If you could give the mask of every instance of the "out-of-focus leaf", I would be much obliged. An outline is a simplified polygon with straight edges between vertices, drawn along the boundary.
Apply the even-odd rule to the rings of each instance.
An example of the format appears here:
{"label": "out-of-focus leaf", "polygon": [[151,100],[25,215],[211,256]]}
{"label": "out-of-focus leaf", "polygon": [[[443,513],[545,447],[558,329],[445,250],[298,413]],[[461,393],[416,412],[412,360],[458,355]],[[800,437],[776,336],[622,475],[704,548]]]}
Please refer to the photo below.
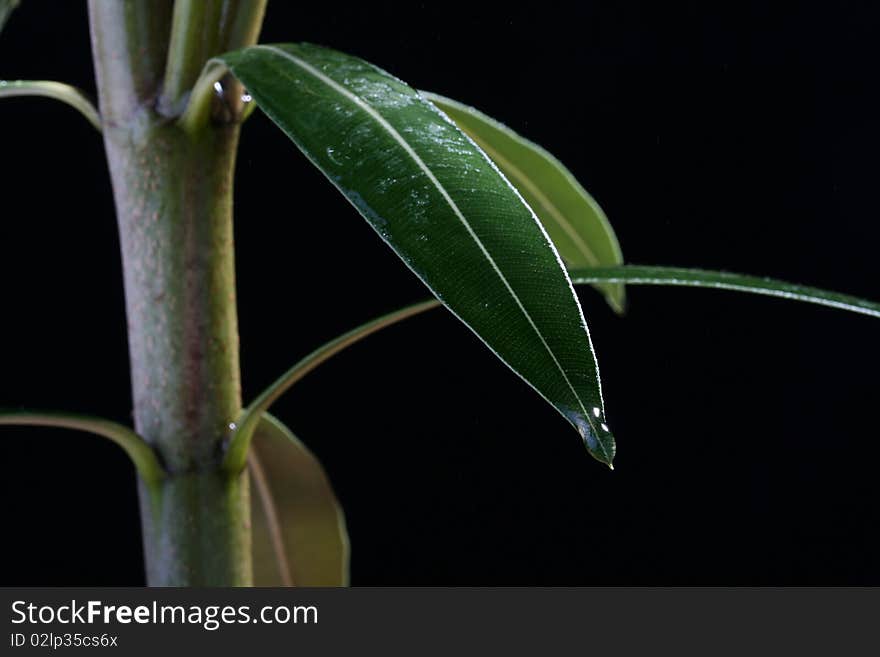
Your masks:
{"label": "out-of-focus leaf", "polygon": [[[559,256],[531,209],[480,149],[427,100],[391,75],[357,58],[313,45],[252,46],[219,58],[245,86],[261,108],[354,205],[380,235],[445,305],[483,340],[491,350],[552,404],[579,432],[593,457],[610,465],[616,447],[605,423],[599,376],[585,320]],[[425,399],[425,416],[439,411],[431,399]],[[293,209],[292,217],[303,220]]]}
{"label": "out-of-focus leaf", "polygon": [[343,511],[336,498],[324,469],[314,455],[280,421],[268,414],[264,414],[254,434],[250,459],[254,579],[255,586],[347,586],[349,573],[349,544]]}
{"label": "out-of-focus leaf", "polygon": [[[623,260],[618,240],[606,215],[600,206],[560,161],[540,146],[524,138],[506,126],[472,107],[430,92],[419,92],[447,114],[492,160],[522,195],[538,216],[568,267],[592,267],[621,265]],[[619,283],[596,284],[615,311],[622,312],[625,306],[625,287]]]}
{"label": "out-of-focus leaf", "polygon": [[0,0],[0,31],[1,33],[12,12],[19,4],[19,0]]}

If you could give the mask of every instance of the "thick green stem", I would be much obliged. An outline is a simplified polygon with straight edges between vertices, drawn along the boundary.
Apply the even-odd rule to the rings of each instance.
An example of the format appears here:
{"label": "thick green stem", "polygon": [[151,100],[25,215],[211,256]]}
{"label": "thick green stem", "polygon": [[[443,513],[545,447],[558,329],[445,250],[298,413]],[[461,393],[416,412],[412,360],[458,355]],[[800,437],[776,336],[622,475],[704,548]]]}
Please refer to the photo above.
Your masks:
{"label": "thick green stem", "polygon": [[248,586],[252,584],[252,564],[251,560],[249,486],[246,473],[234,476],[215,470],[178,475],[164,479],[158,495],[152,495],[148,486],[140,485],[147,579],[150,586]]}
{"label": "thick green stem", "polygon": [[152,585],[247,585],[251,583],[249,502],[247,472],[231,476],[220,467],[230,425],[241,412],[232,215],[233,174],[239,129],[234,121],[209,121],[185,131],[159,109],[171,20],[170,4],[164,0],[91,0],[90,7],[93,45],[106,150],[112,179],[123,261],[135,428],[156,449],[167,472],[156,495],[140,486],[148,583]]}
{"label": "thick green stem", "polygon": [[149,508],[152,498],[142,495],[148,575],[151,585],[249,584],[249,526],[246,475],[235,479],[218,474],[224,441],[241,408],[232,226],[232,174],[238,130],[235,126],[209,127],[192,136],[173,125],[158,125],[119,134],[118,128],[104,137],[114,185],[123,257],[135,422],[136,430],[157,448],[168,471],[158,508]]}
{"label": "thick green stem", "polygon": [[208,127],[192,137],[172,125],[156,125],[139,134],[106,135],[106,147],[113,179],[123,257],[136,429],[158,448],[170,473],[207,469],[217,462],[229,425],[237,419],[240,408],[240,387],[232,225],[232,170],[238,131],[234,126]]}

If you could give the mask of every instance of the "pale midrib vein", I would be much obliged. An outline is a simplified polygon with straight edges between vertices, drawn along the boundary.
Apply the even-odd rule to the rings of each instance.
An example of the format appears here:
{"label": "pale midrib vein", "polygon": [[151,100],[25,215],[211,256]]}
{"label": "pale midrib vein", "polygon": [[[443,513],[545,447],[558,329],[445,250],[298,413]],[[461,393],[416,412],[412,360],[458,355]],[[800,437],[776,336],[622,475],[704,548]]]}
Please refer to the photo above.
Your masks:
{"label": "pale midrib vein", "polygon": [[415,151],[384,117],[362,99],[313,66],[293,55],[273,46],[255,46],[255,48],[268,50],[292,62],[361,108],[389,133],[419,167],[441,194],[497,274],[553,361],[580,407],[584,417],[589,424],[599,445],[603,446],[599,435],[585,406],[566,373],[530,315],[500,269],[470,225],[457,205],[433,173]]}
{"label": "pale midrib vein", "polygon": [[555,205],[528,177],[524,172],[488,144],[474,132],[467,131],[476,144],[503,168],[511,173],[538,201],[553,217],[557,223],[573,241],[581,252],[593,266],[597,266],[601,264],[599,259],[584,241],[564,215]]}

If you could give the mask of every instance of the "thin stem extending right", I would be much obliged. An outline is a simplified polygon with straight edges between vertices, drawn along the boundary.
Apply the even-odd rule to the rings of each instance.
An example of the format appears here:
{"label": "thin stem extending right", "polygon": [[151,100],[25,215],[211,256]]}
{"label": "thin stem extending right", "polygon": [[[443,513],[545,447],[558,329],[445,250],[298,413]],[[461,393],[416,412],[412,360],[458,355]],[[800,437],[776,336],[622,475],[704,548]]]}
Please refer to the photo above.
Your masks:
{"label": "thin stem extending right", "polygon": [[[576,269],[569,272],[573,284],[592,284],[604,282],[618,282],[630,285],[654,285],[698,287],[739,291],[815,304],[880,318],[880,303],[870,301],[849,295],[771,279],[724,272],[681,268],[627,265],[629,266]],[[382,329],[441,305],[438,300],[432,299],[406,307],[363,324],[319,348],[301,360],[270,385],[245,411],[230,440],[224,463],[225,468],[237,473],[244,467],[252,435],[263,413],[287,390],[326,360],[366,337]]]}

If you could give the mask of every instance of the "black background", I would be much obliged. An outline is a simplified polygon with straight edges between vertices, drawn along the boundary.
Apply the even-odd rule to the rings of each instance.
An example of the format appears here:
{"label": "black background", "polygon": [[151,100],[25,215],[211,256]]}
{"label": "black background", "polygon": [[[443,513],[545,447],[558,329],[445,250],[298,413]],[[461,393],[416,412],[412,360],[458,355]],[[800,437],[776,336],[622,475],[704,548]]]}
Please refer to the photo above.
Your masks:
{"label": "black background", "polygon": [[[616,318],[591,289],[579,291],[602,369],[608,417],[620,445],[614,473],[589,458],[572,428],[451,317],[438,310],[369,338],[311,375],[274,409],[322,459],[346,510],[353,547],[352,584],[880,584],[877,458],[877,320],[826,309],[724,292],[632,287],[628,317]],[[608,211],[629,262],[719,268],[773,276],[876,298],[877,195],[880,106],[876,91],[880,18],[871,3],[703,3],[597,2],[484,9],[470,5],[294,3],[271,1],[262,41],[315,41],[360,55],[415,85],[471,103],[545,146],[563,160]],[[100,414],[125,422],[130,414],[123,301],[113,209],[101,142],[90,126],[69,108],[47,100],[0,101],[2,164],[0,267],[3,297],[0,405],[54,408]],[[264,117],[255,114],[243,131],[236,190],[239,301],[244,393],[247,400],[304,353],[358,323],[427,295],[421,286],[329,184]],[[143,584],[133,469],[118,448],[98,438],[61,431],[3,429],[3,530],[0,584]],[[26,0],[0,37],[0,78],[59,79],[93,91],[85,3]]]}

